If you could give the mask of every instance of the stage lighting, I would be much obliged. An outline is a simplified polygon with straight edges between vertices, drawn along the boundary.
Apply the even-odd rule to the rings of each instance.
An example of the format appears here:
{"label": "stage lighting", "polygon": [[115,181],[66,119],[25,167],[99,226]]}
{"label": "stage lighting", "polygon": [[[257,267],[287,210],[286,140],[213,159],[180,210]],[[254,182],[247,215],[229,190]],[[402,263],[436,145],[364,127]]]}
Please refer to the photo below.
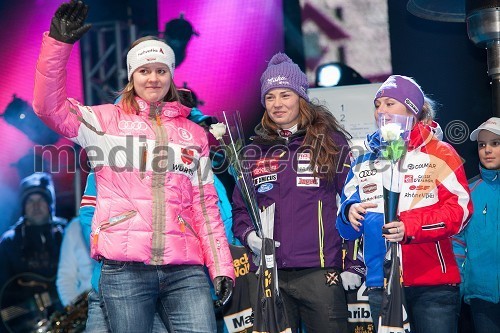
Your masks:
{"label": "stage lighting", "polygon": [[330,63],[319,65],[316,71],[315,83],[316,87],[328,87],[349,85],[362,84],[366,84],[371,82],[364,78],[357,72],[353,69],[343,63],[337,62],[330,62]]}
{"label": "stage lighting", "polygon": [[59,140],[59,135],[47,127],[35,114],[32,107],[25,101],[13,95],[13,100],[8,104],[6,109],[2,116],[3,116],[6,122],[22,131],[27,137],[35,143],[43,145],[54,144]]}
{"label": "stage lighting", "polygon": [[193,30],[191,23],[184,19],[184,15],[181,13],[179,18],[170,21],[166,23],[164,31],[164,38],[166,42],[173,50],[175,55],[176,61],[176,67],[178,67],[183,61],[186,55],[186,48],[189,41],[193,35],[199,36],[199,34]]}

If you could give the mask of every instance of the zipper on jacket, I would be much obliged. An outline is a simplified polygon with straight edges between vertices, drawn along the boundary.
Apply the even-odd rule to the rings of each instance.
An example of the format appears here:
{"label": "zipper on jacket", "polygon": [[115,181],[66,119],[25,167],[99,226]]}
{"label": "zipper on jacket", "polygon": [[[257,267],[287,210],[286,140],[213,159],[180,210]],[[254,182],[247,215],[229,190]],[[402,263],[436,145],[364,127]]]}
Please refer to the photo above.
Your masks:
{"label": "zipper on jacket", "polygon": [[185,232],[185,227],[186,227],[192,232],[194,236],[198,237],[196,233],[190,224],[186,221],[179,215],[178,214],[178,218],[177,216],[180,226],[180,228],[183,233]]}
{"label": "zipper on jacket", "polygon": [[322,217],[322,202],[320,199],[318,202],[318,229],[319,245],[320,267],[325,267],[324,248],[324,227]]}
{"label": "zipper on jacket", "polygon": [[486,225],[487,219],[487,203],[486,203],[482,212],[484,218],[484,222]]}
{"label": "zipper on jacket", "polygon": [[112,217],[107,221],[103,223],[99,226],[97,228],[93,233],[92,236],[92,243],[94,247],[97,246],[98,240],[99,235],[100,231],[105,230],[113,226],[121,223],[133,217],[138,213],[134,210],[130,210],[122,214]]}
{"label": "zipper on jacket", "polygon": [[441,267],[442,273],[446,273],[447,269],[446,270],[446,265],[439,241],[438,241],[434,244],[436,244],[436,250],[439,262]]}
{"label": "zipper on jacket", "polygon": [[445,223],[443,222],[438,222],[440,223],[431,224],[422,226],[422,230],[431,230],[436,229],[443,228],[445,227]]}

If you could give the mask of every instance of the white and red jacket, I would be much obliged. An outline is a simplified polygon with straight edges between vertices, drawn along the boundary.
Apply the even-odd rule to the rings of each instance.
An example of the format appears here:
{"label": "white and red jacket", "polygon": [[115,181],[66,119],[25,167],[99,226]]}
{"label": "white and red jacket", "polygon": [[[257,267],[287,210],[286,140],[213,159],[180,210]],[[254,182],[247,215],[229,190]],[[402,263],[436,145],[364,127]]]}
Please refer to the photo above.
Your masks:
{"label": "white and red jacket", "polygon": [[[400,193],[398,205],[398,216],[405,226],[405,237],[402,247],[403,280],[404,286],[422,286],[460,283],[460,275],[452,248],[451,237],[464,229],[472,212],[472,203],[461,158],[450,145],[439,140],[435,135],[437,128],[419,123],[411,130],[408,151],[401,161],[401,173],[397,178],[400,182]],[[370,152],[359,157],[352,165],[343,190],[336,224],[341,236],[349,240],[364,236],[364,256],[366,267],[366,287],[383,287],[383,263],[386,250],[385,240],[382,236],[382,227],[384,223],[384,179],[388,180],[391,170],[388,160],[379,159],[380,143],[378,131],[368,137],[368,146]],[[362,202],[377,203],[377,208],[368,208],[359,232],[353,229],[347,218],[349,207],[353,204]]]}
{"label": "white and red jacket", "polygon": [[56,41],[45,33],[36,71],[33,107],[36,113],[49,127],[85,148],[90,161],[95,171],[98,197],[95,214],[92,221],[91,256],[97,259],[103,258],[121,261],[134,261],[154,265],[206,265],[212,278],[216,276],[228,276],[234,280],[234,271],[231,256],[217,204],[217,195],[213,185],[213,178],[206,135],[203,128],[185,118],[191,110],[177,103],[149,103],[137,98],[140,109],[136,114],[126,113],[120,105],[83,106],[77,101],[66,97],[66,64],[73,45]]}

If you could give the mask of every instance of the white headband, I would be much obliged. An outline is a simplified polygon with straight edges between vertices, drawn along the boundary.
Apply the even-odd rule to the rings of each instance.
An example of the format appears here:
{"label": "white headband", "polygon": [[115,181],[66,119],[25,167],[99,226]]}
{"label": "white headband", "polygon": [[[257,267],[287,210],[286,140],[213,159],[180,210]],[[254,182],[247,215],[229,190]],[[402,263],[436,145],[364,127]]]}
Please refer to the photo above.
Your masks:
{"label": "white headband", "polygon": [[133,73],[137,68],[146,64],[155,63],[162,63],[168,66],[171,73],[172,78],[174,77],[175,61],[175,56],[173,50],[164,42],[156,40],[146,40],[133,47],[127,54],[127,60],[128,78],[129,82]]}

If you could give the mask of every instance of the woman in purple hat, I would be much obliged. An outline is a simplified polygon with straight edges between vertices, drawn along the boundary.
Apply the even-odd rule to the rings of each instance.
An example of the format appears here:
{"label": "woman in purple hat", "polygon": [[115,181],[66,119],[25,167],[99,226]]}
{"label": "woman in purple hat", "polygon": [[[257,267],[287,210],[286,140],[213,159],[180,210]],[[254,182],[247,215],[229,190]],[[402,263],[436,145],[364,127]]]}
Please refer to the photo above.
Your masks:
{"label": "woman in purple hat", "polygon": [[[261,78],[261,101],[265,109],[261,122],[256,128],[252,144],[245,147],[245,157],[249,161],[259,207],[275,204],[274,240],[281,244],[276,250],[279,285],[292,331],[296,333],[301,321],[308,332],[346,332],[348,311],[341,277],[342,269],[342,240],[334,226],[337,208],[336,197],[341,192],[349,167],[349,146],[347,140],[349,136],[325,107],[311,103],[307,94],[308,84],[306,76],[290,58],[282,53],[277,53],[270,61]],[[235,191],[233,197],[233,231],[240,241],[250,249],[255,256],[260,256],[262,242],[255,230],[239,191]],[[361,285],[361,279],[357,278],[353,284]],[[345,283],[351,282],[346,276]]]}
{"label": "woman in purple hat", "polygon": [[408,137],[407,152],[400,159],[400,173],[392,181],[400,185],[396,220],[384,224],[384,187],[391,172],[390,161],[381,156],[383,150],[382,139],[389,140],[381,130],[367,136],[366,146],[368,151],[353,162],[343,190],[339,212],[336,223],[341,236],[349,240],[364,236],[364,258],[367,272],[366,280],[372,316],[376,328],[379,321],[383,292],[384,281],[383,264],[387,246],[392,242],[401,243],[403,280],[411,332],[424,333],[432,332],[455,333],[459,314],[460,297],[459,292],[460,274],[453,253],[450,237],[463,230],[472,211],[472,206],[462,160],[451,145],[441,141],[441,130],[433,120],[433,102],[425,96],[420,87],[412,78],[394,74],[386,80],[375,95],[375,118],[388,119],[404,116],[412,122]]}

